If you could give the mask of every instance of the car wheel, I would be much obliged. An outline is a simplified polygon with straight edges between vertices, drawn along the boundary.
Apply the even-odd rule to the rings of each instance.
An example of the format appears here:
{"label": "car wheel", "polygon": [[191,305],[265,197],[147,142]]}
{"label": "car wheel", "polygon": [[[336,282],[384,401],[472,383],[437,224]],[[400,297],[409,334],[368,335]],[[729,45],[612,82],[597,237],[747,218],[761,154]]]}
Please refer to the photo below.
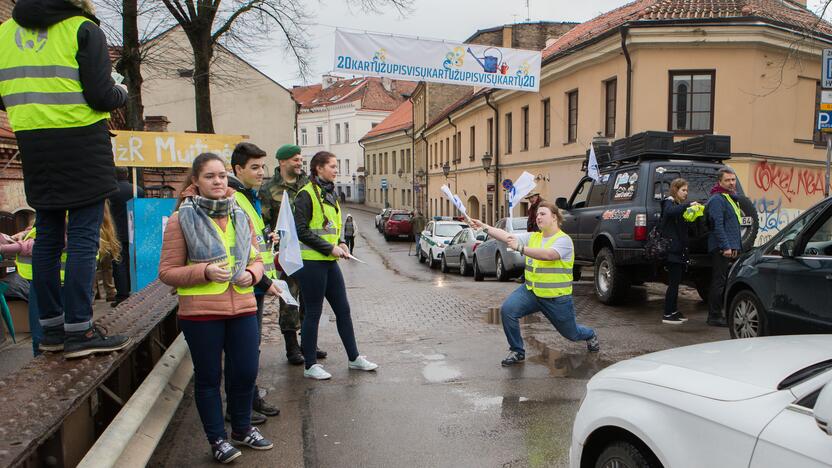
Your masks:
{"label": "car wheel", "polygon": [[466,262],[464,254],[460,255],[459,262],[459,271],[460,275],[464,277],[470,275],[468,268],[467,262]]}
{"label": "car wheel", "polygon": [[608,247],[603,247],[596,257],[594,279],[596,295],[600,302],[609,305],[619,303],[626,295],[630,286],[621,268],[616,265],[614,256],[612,252]]}
{"label": "car wheel", "polygon": [[484,280],[484,276],[479,267],[477,257],[475,256],[472,263],[473,265],[473,275],[474,281],[482,281]]}
{"label": "car wheel", "polygon": [[420,263],[425,263],[427,260],[427,258],[421,248],[419,248],[418,255],[419,264]]}
{"label": "car wheel", "polygon": [[390,242],[391,240],[391,236],[387,235],[388,234],[384,234],[384,237],[385,241]]}
{"label": "car wheel", "polygon": [[435,260],[434,259],[434,255],[431,249],[428,253],[428,261],[431,269],[435,269],[439,266],[439,262]]}
{"label": "car wheel", "polygon": [[509,280],[509,275],[505,268],[503,261],[499,252],[496,256],[496,261],[495,270],[497,279],[501,282],[505,282]]}
{"label": "car wheel", "polygon": [[728,310],[728,322],[731,338],[749,338],[768,335],[766,314],[761,302],[753,292],[749,290],[742,290],[734,297]]}
{"label": "car wheel", "polygon": [[653,454],[646,450],[626,441],[619,441],[611,443],[604,448],[595,463],[595,468],[653,468],[661,466],[655,458]]}
{"label": "car wheel", "polygon": [[440,271],[443,273],[448,273],[449,271],[449,267],[448,267],[446,259],[444,255],[443,254],[440,264]]}

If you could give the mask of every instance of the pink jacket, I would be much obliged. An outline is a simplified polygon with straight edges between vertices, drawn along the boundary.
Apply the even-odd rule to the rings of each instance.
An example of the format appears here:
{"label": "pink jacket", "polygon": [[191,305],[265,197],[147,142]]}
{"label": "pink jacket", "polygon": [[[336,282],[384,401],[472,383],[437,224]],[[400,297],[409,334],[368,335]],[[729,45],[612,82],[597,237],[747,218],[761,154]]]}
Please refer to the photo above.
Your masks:
{"label": "pink jacket", "polygon": [[0,234],[0,253],[4,256],[19,255],[31,257],[34,243],[34,239],[28,239],[20,242],[12,240],[10,237],[4,234]]}

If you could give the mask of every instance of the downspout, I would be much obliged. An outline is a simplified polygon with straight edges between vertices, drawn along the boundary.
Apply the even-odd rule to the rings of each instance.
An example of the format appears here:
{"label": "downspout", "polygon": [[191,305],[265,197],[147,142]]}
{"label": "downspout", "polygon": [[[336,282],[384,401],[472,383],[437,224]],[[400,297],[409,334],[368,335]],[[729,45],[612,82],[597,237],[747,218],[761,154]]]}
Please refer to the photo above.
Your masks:
{"label": "downspout", "polygon": [[[367,177],[368,169],[366,154],[366,148],[360,139],[357,142],[362,149],[363,159],[365,163],[363,166],[365,174],[364,177],[364,184],[365,188],[364,193],[364,200],[359,199],[359,203],[366,204]],[[358,189],[358,182],[354,188],[358,192],[357,187]]]}
{"label": "downspout", "polygon": [[422,132],[420,137],[424,143],[426,152],[425,155],[425,185],[424,196],[425,206],[423,206],[424,209],[422,214],[425,216],[430,209],[429,190],[430,169],[430,165],[428,157],[429,149],[429,144],[425,135],[427,128],[425,128]]}
{"label": "downspout", "polygon": [[626,77],[627,84],[626,85],[626,99],[625,122],[625,137],[629,137],[631,133],[631,104],[632,88],[631,84],[632,76],[632,62],[626,42],[629,29],[627,25],[623,25],[620,30],[621,36],[621,46],[627,64]]}
{"label": "downspout", "polygon": [[459,140],[462,138],[457,138],[458,130],[457,126],[453,123],[450,113],[447,118],[448,122],[454,129],[454,134],[452,140],[455,142],[453,150],[453,161],[455,176],[454,193],[458,192],[458,182],[456,173],[457,167],[457,151],[458,147],[461,143]]}
{"label": "downspout", "polygon": [[[410,188],[412,194],[415,188],[415,174],[416,170],[415,168],[416,164],[415,132],[411,126],[411,131],[412,132],[408,133],[408,129],[404,129],[405,135],[410,137],[411,141],[411,156],[409,162],[411,166],[411,171]],[[411,197],[411,201],[413,209],[417,209],[416,197]]]}
{"label": "downspout", "polygon": [[499,139],[500,132],[499,131],[499,113],[498,109],[490,100],[491,93],[489,92],[485,94],[486,104],[494,110],[494,154],[492,155],[493,159],[494,177],[495,190],[494,195],[494,217],[495,223],[499,218],[500,196],[498,198],[500,173],[499,168],[499,156],[500,152]]}

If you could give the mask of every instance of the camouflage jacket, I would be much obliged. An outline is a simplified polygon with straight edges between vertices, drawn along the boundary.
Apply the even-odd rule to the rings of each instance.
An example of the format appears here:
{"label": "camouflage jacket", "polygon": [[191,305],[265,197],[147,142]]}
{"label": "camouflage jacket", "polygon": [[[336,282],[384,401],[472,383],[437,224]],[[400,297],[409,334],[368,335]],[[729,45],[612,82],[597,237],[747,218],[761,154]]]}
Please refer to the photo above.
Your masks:
{"label": "camouflage jacket", "polygon": [[291,184],[284,181],[280,173],[279,168],[275,168],[274,176],[262,185],[258,194],[261,200],[264,220],[273,230],[280,210],[283,192],[287,192],[291,202],[293,201],[298,191],[306,185],[309,181],[308,176],[304,173],[300,174],[295,182]]}

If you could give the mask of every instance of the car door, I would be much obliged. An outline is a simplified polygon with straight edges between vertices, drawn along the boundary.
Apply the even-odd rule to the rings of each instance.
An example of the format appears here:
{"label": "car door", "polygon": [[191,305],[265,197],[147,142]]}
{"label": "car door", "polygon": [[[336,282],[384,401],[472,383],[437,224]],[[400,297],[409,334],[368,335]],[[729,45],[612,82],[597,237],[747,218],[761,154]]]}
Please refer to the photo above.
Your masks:
{"label": "car door", "polygon": [[821,211],[802,231],[797,239],[793,258],[785,258],[777,272],[776,313],[787,332],[822,332],[832,330],[832,252],[832,204],[827,203],[824,207],[815,207]]}
{"label": "car door", "polygon": [[584,178],[578,184],[566,204],[566,210],[563,210],[564,220],[561,227],[563,231],[571,237],[576,248],[579,240],[579,220],[588,198],[591,186],[592,180],[588,178]]}
{"label": "car door", "polygon": [[432,239],[433,234],[434,222],[432,221],[426,225],[425,229],[422,233],[420,240],[420,249],[425,255],[429,255],[430,249],[430,243]]}
{"label": "car door", "polygon": [[458,259],[462,243],[464,242],[465,236],[468,230],[463,229],[454,236],[444,250],[445,261],[448,266],[458,266]]}
{"label": "car door", "polygon": [[[578,230],[578,238],[575,247],[577,250],[577,256],[581,258],[591,258],[593,255],[593,243],[600,223],[605,221],[604,215],[606,211],[608,185],[603,177],[598,181],[592,181],[589,194],[584,208],[580,210],[583,212],[579,217]],[[618,220],[610,219],[611,222],[620,222],[620,217]]]}

